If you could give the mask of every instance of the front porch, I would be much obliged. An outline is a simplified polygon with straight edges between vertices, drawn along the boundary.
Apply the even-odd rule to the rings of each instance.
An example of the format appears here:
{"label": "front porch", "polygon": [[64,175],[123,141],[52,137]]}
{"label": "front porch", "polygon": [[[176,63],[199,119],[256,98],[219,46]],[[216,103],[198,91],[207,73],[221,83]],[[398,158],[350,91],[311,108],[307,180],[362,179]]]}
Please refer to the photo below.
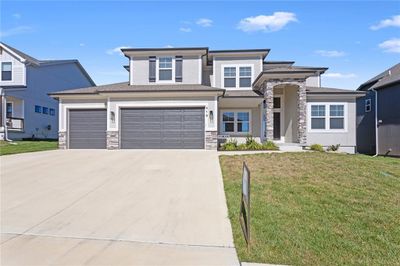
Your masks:
{"label": "front porch", "polygon": [[4,113],[3,117],[9,131],[15,131],[17,132],[24,131],[24,100],[16,97],[14,96],[5,96],[5,100],[4,107],[3,111]]}
{"label": "front porch", "polygon": [[299,85],[290,83],[281,83],[269,88],[270,92],[265,96],[258,94],[251,90],[245,91],[227,91],[225,96],[219,100],[218,136],[220,136],[219,145],[228,139],[235,139],[239,144],[246,142],[246,137],[251,136],[259,142],[270,140],[276,142],[279,146],[286,147],[291,146],[300,148],[304,145],[305,133],[299,134],[299,128],[303,129],[303,124],[298,123],[305,121],[305,114],[299,112]]}

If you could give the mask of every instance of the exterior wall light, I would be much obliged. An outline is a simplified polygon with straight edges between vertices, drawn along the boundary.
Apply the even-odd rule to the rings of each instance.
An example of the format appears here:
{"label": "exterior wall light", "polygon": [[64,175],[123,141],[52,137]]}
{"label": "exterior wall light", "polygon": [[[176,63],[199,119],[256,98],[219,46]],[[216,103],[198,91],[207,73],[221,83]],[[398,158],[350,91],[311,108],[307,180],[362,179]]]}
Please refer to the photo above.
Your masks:
{"label": "exterior wall light", "polygon": [[215,124],[214,123],[214,120],[213,111],[211,111],[213,110],[209,111],[209,120],[211,125]]}
{"label": "exterior wall light", "polygon": [[110,119],[113,124],[115,121],[115,113],[116,112],[112,111],[110,113]]}

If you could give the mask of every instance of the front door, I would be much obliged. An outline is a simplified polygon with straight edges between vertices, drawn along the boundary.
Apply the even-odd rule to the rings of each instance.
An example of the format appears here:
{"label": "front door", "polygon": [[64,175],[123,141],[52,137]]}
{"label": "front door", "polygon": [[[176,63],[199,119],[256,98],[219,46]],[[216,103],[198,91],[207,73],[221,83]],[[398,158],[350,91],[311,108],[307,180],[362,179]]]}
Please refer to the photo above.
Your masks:
{"label": "front door", "polygon": [[273,136],[274,140],[280,140],[281,138],[281,113],[279,112],[274,112],[273,115]]}

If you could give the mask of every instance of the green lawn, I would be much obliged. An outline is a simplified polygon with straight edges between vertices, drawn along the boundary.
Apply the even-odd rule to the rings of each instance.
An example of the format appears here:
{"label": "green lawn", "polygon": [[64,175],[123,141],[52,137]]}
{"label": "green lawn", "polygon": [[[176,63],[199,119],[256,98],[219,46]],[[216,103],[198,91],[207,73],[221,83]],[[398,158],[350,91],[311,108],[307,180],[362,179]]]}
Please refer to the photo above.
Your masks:
{"label": "green lawn", "polygon": [[[400,159],[392,158],[374,158],[361,155],[350,155],[314,152],[307,153],[280,153],[237,156],[221,156],[220,159],[224,180],[225,189],[236,248],[241,261],[297,265],[400,265]],[[251,249],[247,251],[239,222],[239,213],[241,188],[242,161],[247,163],[251,173]]]}
{"label": "green lawn", "polygon": [[10,142],[1,141],[0,144],[0,155],[4,155],[22,153],[40,151],[50,150],[57,149],[58,147],[58,142],[56,141],[14,141],[15,144],[9,143]]}

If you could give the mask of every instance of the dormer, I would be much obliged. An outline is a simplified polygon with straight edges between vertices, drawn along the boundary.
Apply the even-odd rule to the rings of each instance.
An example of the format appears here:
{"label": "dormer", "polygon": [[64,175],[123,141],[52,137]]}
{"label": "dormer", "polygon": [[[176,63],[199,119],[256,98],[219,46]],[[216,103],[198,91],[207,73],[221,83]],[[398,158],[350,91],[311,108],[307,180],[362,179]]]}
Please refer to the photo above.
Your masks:
{"label": "dormer", "polygon": [[122,51],[129,60],[129,75],[130,85],[172,84],[202,84],[202,78],[203,66],[205,61],[204,57],[208,54],[208,48],[200,47],[194,48],[130,48],[122,49]]}

